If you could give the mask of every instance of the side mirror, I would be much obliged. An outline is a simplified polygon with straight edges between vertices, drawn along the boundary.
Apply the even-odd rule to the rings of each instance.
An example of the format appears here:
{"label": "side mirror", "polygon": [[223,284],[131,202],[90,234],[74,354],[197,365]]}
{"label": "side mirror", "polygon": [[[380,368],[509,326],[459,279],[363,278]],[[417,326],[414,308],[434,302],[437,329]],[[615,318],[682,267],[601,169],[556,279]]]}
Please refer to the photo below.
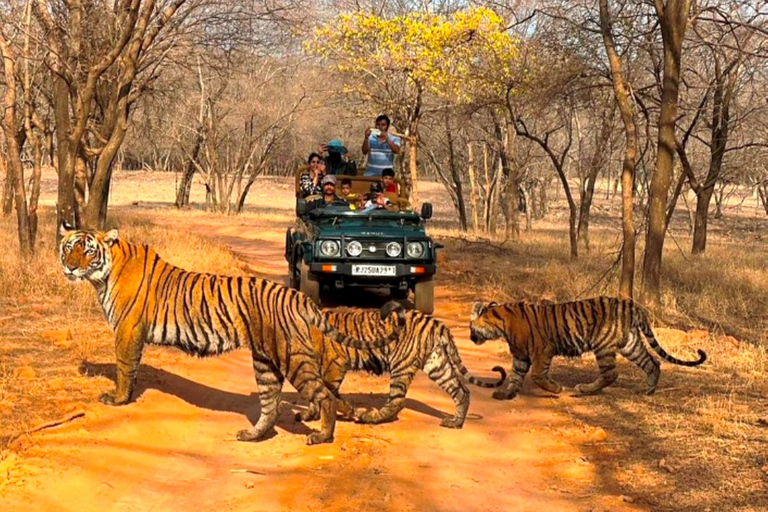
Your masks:
{"label": "side mirror", "polygon": [[431,203],[423,203],[421,209],[421,215],[422,219],[427,220],[431,218],[433,213],[433,209]]}
{"label": "side mirror", "polygon": [[307,213],[307,204],[305,200],[306,199],[298,198],[296,204],[296,214],[298,217],[302,217],[306,215]]}

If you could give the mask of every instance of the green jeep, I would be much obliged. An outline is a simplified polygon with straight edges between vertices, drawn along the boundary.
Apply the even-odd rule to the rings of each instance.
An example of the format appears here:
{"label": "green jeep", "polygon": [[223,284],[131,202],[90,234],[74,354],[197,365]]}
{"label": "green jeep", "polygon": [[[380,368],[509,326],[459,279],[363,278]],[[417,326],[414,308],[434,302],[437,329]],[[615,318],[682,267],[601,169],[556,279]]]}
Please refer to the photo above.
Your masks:
{"label": "green jeep", "polygon": [[[399,211],[377,210],[366,213],[335,205],[307,212],[307,202],[297,194],[296,211],[296,224],[287,230],[285,253],[289,268],[292,287],[301,291],[320,304],[325,289],[368,288],[388,288],[394,298],[407,298],[409,291],[413,291],[415,308],[430,315],[434,309],[434,278],[436,271],[436,250],[442,246],[436,243],[426,234],[424,224],[432,215],[432,204],[423,203],[420,214],[412,211],[405,197],[399,195],[390,198]],[[344,178],[351,178],[354,192],[366,190],[375,178],[360,176],[337,176],[339,183]]]}

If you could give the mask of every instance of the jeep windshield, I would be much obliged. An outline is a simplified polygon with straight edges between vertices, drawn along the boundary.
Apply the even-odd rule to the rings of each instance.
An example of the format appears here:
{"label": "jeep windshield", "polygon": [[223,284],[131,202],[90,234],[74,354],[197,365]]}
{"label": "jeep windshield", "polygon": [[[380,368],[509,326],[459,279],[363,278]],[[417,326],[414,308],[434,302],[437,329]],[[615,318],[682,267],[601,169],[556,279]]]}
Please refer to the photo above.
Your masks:
{"label": "jeep windshield", "polygon": [[392,224],[400,225],[405,224],[415,225],[420,224],[421,220],[417,214],[411,211],[399,212],[391,212],[384,209],[373,210],[366,213],[350,210],[346,207],[342,206],[328,206],[321,209],[312,210],[308,215],[311,221],[318,224],[365,224],[370,222]]}

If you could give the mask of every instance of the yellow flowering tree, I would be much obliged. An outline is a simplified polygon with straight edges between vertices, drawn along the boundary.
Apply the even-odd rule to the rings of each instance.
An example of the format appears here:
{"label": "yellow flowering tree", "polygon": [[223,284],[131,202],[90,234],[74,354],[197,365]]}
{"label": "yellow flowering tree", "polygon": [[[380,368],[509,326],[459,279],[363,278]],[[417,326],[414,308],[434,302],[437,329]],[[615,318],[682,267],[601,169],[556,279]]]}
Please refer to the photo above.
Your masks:
{"label": "yellow flowering tree", "polygon": [[440,98],[455,102],[470,102],[474,100],[480,68],[501,63],[511,70],[517,54],[517,41],[508,33],[503,19],[487,8],[472,8],[458,11],[447,16],[416,12],[388,19],[364,12],[344,14],[315,30],[305,44],[306,51],[323,59],[336,72],[343,76],[339,83],[347,84],[338,92],[362,101],[379,111],[391,112],[395,121],[400,124],[409,147],[410,172],[405,176],[414,205],[418,202],[417,190],[416,152],[419,122],[431,108],[429,98]]}

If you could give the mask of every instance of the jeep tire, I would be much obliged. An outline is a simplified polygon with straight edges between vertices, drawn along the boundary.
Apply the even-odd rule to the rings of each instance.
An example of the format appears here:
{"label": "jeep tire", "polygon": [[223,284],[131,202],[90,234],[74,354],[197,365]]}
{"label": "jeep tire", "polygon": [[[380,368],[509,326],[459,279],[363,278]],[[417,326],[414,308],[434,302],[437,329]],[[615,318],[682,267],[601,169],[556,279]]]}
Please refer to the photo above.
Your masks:
{"label": "jeep tire", "polygon": [[424,280],[416,283],[414,289],[414,304],[416,309],[426,314],[432,314],[434,310],[434,280],[431,278]]}
{"label": "jeep tire", "polygon": [[312,278],[309,271],[309,266],[305,263],[302,260],[298,265],[300,274],[299,283],[299,291],[305,294],[314,302],[319,306],[321,305],[320,292],[320,282]]}

